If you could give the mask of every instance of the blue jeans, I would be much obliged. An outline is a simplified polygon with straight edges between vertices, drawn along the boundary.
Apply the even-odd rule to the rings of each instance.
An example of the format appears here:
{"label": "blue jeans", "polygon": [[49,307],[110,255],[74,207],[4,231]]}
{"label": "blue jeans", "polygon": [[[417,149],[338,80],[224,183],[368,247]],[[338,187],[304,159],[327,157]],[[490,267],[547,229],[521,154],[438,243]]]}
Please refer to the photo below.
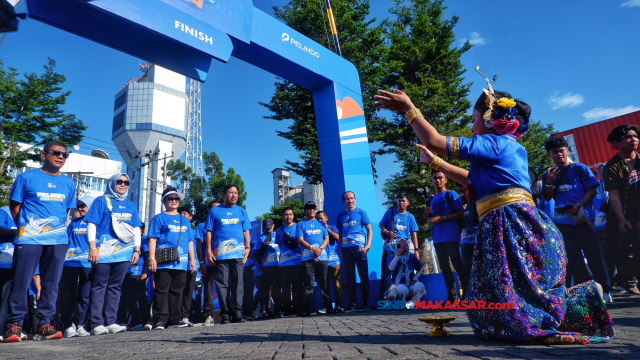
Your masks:
{"label": "blue jeans", "polygon": [[361,285],[362,307],[368,307],[369,293],[368,260],[363,258],[363,256],[358,247],[346,247],[342,248],[343,262],[346,273],[346,285],[350,304],[356,304],[356,276],[355,278],[356,267],[361,281]]}
{"label": "blue jeans", "polygon": [[39,324],[51,322],[56,313],[56,302],[58,295],[59,282],[62,274],[64,260],[69,244],[59,245],[15,245],[14,256],[14,277],[10,291],[8,323],[16,323],[22,324],[29,311],[28,302],[28,289],[39,263],[41,287],[41,295],[38,305],[38,314]]}

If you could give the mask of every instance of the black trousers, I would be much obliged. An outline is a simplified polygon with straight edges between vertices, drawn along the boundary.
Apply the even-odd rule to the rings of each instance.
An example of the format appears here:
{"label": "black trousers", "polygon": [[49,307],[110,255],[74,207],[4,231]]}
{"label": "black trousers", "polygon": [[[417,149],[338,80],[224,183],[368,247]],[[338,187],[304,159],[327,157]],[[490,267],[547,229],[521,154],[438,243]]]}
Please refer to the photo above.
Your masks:
{"label": "black trousers", "polygon": [[61,276],[59,295],[61,302],[60,310],[62,323],[65,329],[69,327],[74,323],[78,326],[85,326],[86,321],[89,309],[91,284],[90,277],[91,268],[75,267],[63,267],[62,278]]}
{"label": "black trousers", "polygon": [[279,267],[278,272],[279,282],[281,291],[282,303],[281,311],[293,314],[302,312],[303,296],[303,282],[302,265],[291,265],[289,266]]}
{"label": "black trousers", "polygon": [[193,273],[189,270],[187,270],[186,275],[186,284],[183,291],[181,306],[182,318],[190,318],[191,312],[191,306],[192,300],[193,290],[195,286],[197,274],[194,271]]}
{"label": "black trousers", "polygon": [[254,302],[253,298],[256,281],[254,274],[254,266],[244,266],[243,271],[243,284],[244,290],[242,308],[245,315],[249,316],[253,315],[254,306]]}
{"label": "black trousers", "polygon": [[182,270],[160,269],[154,274],[155,286],[153,297],[153,310],[154,324],[161,322],[165,327],[170,324],[176,325],[181,319],[182,311],[181,313],[182,295],[186,282],[186,271]]}
{"label": "black trousers", "polygon": [[210,316],[213,318],[214,312],[213,296],[214,278],[214,267],[206,267],[206,273],[203,278],[203,291],[204,295],[203,306],[203,312],[202,316],[205,319]]}
{"label": "black trousers", "polygon": [[[629,235],[616,232],[610,235],[616,243],[624,237],[630,240],[631,248],[627,247],[618,247],[618,258],[617,256],[618,264],[618,271],[620,278],[626,282],[620,285],[627,288],[636,284],[640,279],[640,235]],[[640,234],[640,221],[630,221],[634,229]]]}
{"label": "black trousers", "polygon": [[277,310],[281,308],[281,304],[280,287],[278,283],[278,266],[270,266],[264,267],[263,265],[261,280],[259,283],[258,290],[255,295],[254,302],[254,308],[258,308],[258,302],[264,311],[271,311],[270,306],[270,299],[273,298]]}
{"label": "black trousers", "polygon": [[306,261],[302,261],[303,275],[303,286],[304,292],[303,305],[302,307],[304,312],[310,312],[312,299],[313,299],[313,279],[315,278],[321,293],[325,309],[328,310],[333,309],[327,280],[328,270],[328,260],[308,260]]}
{"label": "black trousers", "polygon": [[[616,267],[619,261],[618,258],[619,253],[618,249],[618,245],[619,233],[612,236],[610,236],[614,234],[609,234],[604,230],[595,230],[601,247],[607,271],[607,274],[612,286],[614,283],[614,275]],[[622,283],[617,285],[623,285]]]}
{"label": "black trousers", "polygon": [[[242,317],[242,303],[244,294],[243,279],[244,265],[241,259],[229,259],[227,260],[218,260],[213,268],[214,270],[214,276],[222,317],[227,319],[231,317]],[[229,294],[231,295],[229,299]]]}
{"label": "black trousers", "polygon": [[[460,249],[461,259],[464,267],[463,269],[465,278],[470,280],[470,274],[472,267],[473,254],[475,246],[475,242],[471,244],[460,244]],[[462,291],[466,293],[467,289],[466,288]]]}
{"label": "black trousers", "polygon": [[[151,321],[150,310],[150,305],[147,296],[147,279],[141,281],[139,276],[132,276],[129,272],[125,277],[122,288],[122,293],[120,305],[118,312],[118,323],[122,324],[127,323],[132,327],[142,324],[146,324]],[[130,322],[128,322],[129,317],[131,318]]]}
{"label": "black trousers", "polygon": [[12,281],[13,277],[13,269],[6,269],[2,268],[4,269],[0,269],[0,334],[3,334],[7,328],[7,319],[9,303],[9,295]]}
{"label": "black trousers", "polygon": [[[562,234],[565,246],[565,250],[567,255],[567,264],[566,287],[572,286],[571,282],[573,277],[573,284],[580,284],[589,280],[593,279],[602,286],[604,293],[609,293],[611,282],[608,275],[603,254],[595,231],[585,223],[576,225],[556,224]],[[584,258],[587,258],[588,266],[585,263]]]}
{"label": "black trousers", "polygon": [[342,264],[345,268],[346,278],[346,286],[350,304],[356,304],[356,278],[355,274],[357,266],[358,275],[360,279],[362,302],[362,307],[368,307],[369,293],[369,282],[368,259],[364,258],[358,247],[352,247],[342,248],[343,259]]}
{"label": "black trousers", "polygon": [[460,246],[458,241],[447,241],[446,242],[434,243],[434,247],[436,252],[440,269],[443,274],[448,294],[448,300],[452,301],[459,297],[452,294],[455,287],[455,280],[449,264],[449,259],[453,265],[454,269],[457,272],[463,292],[467,290],[469,278],[465,275],[464,266],[460,254]]}

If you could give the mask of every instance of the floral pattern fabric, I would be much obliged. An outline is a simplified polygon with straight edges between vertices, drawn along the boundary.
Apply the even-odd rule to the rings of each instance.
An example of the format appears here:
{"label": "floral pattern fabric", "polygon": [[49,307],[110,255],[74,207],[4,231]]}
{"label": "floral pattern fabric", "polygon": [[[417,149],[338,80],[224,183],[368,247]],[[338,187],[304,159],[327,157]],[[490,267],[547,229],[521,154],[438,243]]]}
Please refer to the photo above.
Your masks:
{"label": "floral pattern fabric", "polygon": [[611,319],[593,281],[565,289],[566,256],[561,234],[548,216],[534,207],[523,203],[515,203],[491,209],[481,221],[474,251],[470,283],[466,300],[514,304],[513,309],[468,309],[467,314],[475,334],[485,339],[497,339],[535,343],[555,344],[559,343],[580,344],[610,340],[614,335],[614,327]]}

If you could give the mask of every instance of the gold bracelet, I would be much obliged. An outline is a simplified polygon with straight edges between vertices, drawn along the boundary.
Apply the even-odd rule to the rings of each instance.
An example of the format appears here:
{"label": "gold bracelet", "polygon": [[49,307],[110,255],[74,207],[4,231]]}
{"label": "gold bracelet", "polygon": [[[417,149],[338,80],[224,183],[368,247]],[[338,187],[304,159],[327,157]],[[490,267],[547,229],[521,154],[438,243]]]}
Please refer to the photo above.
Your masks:
{"label": "gold bracelet", "polygon": [[437,171],[440,167],[443,162],[443,159],[437,156],[434,156],[434,157],[430,163],[429,162],[429,166],[433,169]]}
{"label": "gold bracelet", "polygon": [[413,120],[417,117],[422,117],[421,111],[417,108],[414,108],[412,109],[406,113],[405,117],[409,124],[410,125],[412,124]]}

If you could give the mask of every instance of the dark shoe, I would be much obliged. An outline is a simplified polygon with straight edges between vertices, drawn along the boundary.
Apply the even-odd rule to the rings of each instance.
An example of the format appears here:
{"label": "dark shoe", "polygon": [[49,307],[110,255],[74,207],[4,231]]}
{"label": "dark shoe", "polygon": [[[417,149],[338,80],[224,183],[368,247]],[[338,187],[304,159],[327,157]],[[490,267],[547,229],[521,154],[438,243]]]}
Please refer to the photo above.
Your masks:
{"label": "dark shoe", "polygon": [[3,342],[6,343],[20,342],[21,341],[22,331],[22,327],[16,322],[12,323],[14,324],[8,324],[8,329],[5,335]]}
{"label": "dark shoe", "polygon": [[245,318],[241,317],[235,317],[235,316],[231,319],[231,323],[243,323],[247,321]]}
{"label": "dark shoe", "polygon": [[230,323],[230,320],[228,316],[225,316],[221,318],[221,322],[219,323],[223,324],[227,324]]}
{"label": "dark shoe", "polygon": [[358,309],[355,303],[351,303],[345,310],[346,313],[350,313],[356,311],[358,311]]}
{"label": "dark shoe", "polygon": [[335,309],[331,308],[326,308],[326,314],[334,314],[338,312]]}
{"label": "dark shoe", "polygon": [[308,312],[301,312],[298,316],[302,317],[306,317],[310,316],[310,313]]}
{"label": "dark shoe", "polygon": [[55,327],[49,322],[43,324],[38,326],[36,333],[34,336],[34,340],[47,340],[62,339],[62,332],[55,329]]}

